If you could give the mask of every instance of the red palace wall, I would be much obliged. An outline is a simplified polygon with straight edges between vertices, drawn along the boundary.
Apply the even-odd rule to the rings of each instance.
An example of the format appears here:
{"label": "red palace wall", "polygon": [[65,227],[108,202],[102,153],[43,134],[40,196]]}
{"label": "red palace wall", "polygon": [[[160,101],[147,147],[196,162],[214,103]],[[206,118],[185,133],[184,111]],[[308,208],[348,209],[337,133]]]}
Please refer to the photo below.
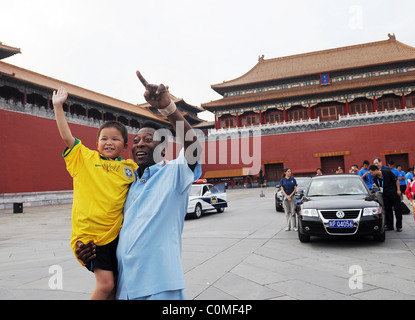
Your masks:
{"label": "red palace wall", "polygon": [[[251,155],[255,148],[252,143],[260,143],[261,147],[260,156],[251,159],[252,163],[246,163],[241,156],[241,143],[236,151],[232,149],[232,144],[236,141],[227,140],[211,142],[216,151],[216,159],[212,162],[209,158],[210,147],[204,142],[203,167],[203,173],[210,171],[237,169],[254,165],[251,174],[257,175],[260,167],[265,171],[265,163],[283,162],[283,166],[292,168],[294,173],[313,173],[317,167],[321,166],[321,158],[313,156],[320,153],[351,152],[344,157],[346,173],[352,164],[356,164],[360,166],[365,159],[371,161],[375,157],[380,157],[384,162],[386,153],[399,153],[404,150],[408,155],[409,165],[415,165],[415,144],[414,139],[415,121],[407,122],[315,131],[264,136],[260,138],[249,138],[249,148]],[[42,118],[21,113],[0,110],[0,146],[1,150],[0,165],[0,193],[6,193],[72,190],[72,179],[66,170],[62,154],[64,147],[54,120]],[[92,149],[96,149],[96,140],[97,128],[88,127],[80,125],[70,124],[71,129],[74,136],[81,139],[86,146]],[[128,149],[122,154],[122,158],[132,158],[131,149],[132,135],[130,135]],[[223,149],[218,148],[220,143],[225,145]],[[232,156],[238,160],[232,163]],[[241,139],[244,143],[247,139]]]}
{"label": "red palace wall", "polygon": [[[55,120],[47,119],[15,112],[0,110],[0,193],[36,192],[45,191],[72,190],[72,179],[67,171],[62,154],[65,146],[59,134]],[[69,124],[74,136],[82,140],[83,144],[92,149],[96,149],[96,136],[98,129],[74,124]],[[125,158],[132,158],[130,145],[121,156]],[[129,135],[129,143],[133,141],[133,135]]]}
{"label": "red palace wall", "polygon": [[[415,143],[414,139],[415,121],[375,125],[359,126],[348,128],[333,129],[265,136],[261,136],[261,159],[255,159],[261,163],[265,174],[264,164],[281,162],[285,168],[292,168],[293,173],[315,173],[317,167],[321,167],[321,158],[316,154],[335,154],[336,152],[345,153],[344,158],[345,172],[347,172],[353,164],[361,165],[365,159],[371,161],[376,157],[380,157],[384,163],[386,154],[408,153],[409,166],[415,165]],[[228,140],[227,156],[228,164],[219,164],[218,155],[215,163],[206,163],[203,167],[203,172],[209,171],[226,170],[241,168],[241,164],[230,164],[232,153],[231,142]],[[204,159],[208,159],[208,151],[204,145],[205,153]],[[259,169],[253,169],[251,173],[256,176]],[[403,170],[408,170],[404,166]]]}

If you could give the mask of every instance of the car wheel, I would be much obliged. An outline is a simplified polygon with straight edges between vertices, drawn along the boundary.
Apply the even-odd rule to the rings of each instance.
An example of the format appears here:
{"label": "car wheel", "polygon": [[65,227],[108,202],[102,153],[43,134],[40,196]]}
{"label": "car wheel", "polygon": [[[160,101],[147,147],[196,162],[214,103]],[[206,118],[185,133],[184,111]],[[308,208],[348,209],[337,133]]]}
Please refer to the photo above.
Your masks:
{"label": "car wheel", "polygon": [[310,241],[310,236],[308,235],[302,234],[298,228],[298,235],[300,242],[305,243],[311,242]]}
{"label": "car wheel", "polygon": [[385,232],[382,232],[384,233],[374,235],[373,237],[375,241],[380,242],[384,242],[385,240]]}
{"label": "car wheel", "polygon": [[198,219],[202,216],[202,208],[200,203],[199,203],[197,204],[196,204],[194,212],[192,216],[193,218]]}
{"label": "car wheel", "polygon": [[216,209],[218,213],[223,213],[225,209],[226,208],[220,208]]}

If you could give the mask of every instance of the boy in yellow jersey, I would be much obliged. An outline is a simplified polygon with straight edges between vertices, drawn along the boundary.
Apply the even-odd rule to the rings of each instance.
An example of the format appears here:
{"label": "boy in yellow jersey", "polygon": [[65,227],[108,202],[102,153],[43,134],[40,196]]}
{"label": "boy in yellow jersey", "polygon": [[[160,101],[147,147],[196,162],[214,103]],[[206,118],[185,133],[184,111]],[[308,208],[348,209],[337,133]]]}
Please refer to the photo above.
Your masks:
{"label": "boy in yellow jersey", "polygon": [[75,254],[77,242],[88,243],[92,241],[96,244],[96,258],[86,266],[96,276],[96,286],[90,299],[115,299],[115,285],[117,277],[117,266],[116,251],[119,233],[123,219],[123,208],[130,184],[135,180],[134,171],[138,168],[134,160],[124,160],[119,156],[127,146],[128,138],[128,133],[124,125],[116,121],[106,122],[100,127],[97,138],[97,151],[91,150],[84,146],[81,141],[73,137],[64,114],[63,105],[69,95],[62,86],[58,91],[54,91],[52,99],[58,128],[61,136],[67,147],[63,153],[68,171],[73,178],[74,194],[72,214],[71,246]]}

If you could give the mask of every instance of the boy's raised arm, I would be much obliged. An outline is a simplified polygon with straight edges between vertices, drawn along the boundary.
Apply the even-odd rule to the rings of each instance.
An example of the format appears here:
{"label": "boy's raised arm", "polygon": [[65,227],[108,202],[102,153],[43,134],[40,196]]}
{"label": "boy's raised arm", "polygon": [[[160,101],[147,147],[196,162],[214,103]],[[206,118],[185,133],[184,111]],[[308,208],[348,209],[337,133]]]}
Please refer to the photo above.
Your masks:
{"label": "boy's raised arm", "polygon": [[53,94],[52,100],[54,108],[55,116],[59,132],[63,140],[68,148],[72,148],[75,142],[75,138],[72,135],[71,131],[67,122],[65,116],[63,109],[63,105],[69,95],[64,87],[59,87],[58,91],[54,91]]}

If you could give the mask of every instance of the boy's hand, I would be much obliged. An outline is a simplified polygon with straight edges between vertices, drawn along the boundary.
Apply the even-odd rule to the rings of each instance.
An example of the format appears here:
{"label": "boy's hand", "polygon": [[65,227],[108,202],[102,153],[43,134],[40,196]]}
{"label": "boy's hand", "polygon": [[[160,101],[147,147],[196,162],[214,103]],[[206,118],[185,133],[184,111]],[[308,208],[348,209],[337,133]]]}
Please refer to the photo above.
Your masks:
{"label": "boy's hand", "polygon": [[159,109],[163,109],[169,105],[171,101],[167,88],[162,84],[158,85],[150,84],[146,81],[139,71],[136,71],[136,74],[140,81],[146,89],[144,96],[147,102],[153,107],[155,107]]}
{"label": "boy's hand", "polygon": [[65,102],[67,100],[68,94],[65,88],[64,87],[60,87],[57,92],[55,91],[53,91],[53,95],[52,100],[54,106],[58,105],[62,106]]}

